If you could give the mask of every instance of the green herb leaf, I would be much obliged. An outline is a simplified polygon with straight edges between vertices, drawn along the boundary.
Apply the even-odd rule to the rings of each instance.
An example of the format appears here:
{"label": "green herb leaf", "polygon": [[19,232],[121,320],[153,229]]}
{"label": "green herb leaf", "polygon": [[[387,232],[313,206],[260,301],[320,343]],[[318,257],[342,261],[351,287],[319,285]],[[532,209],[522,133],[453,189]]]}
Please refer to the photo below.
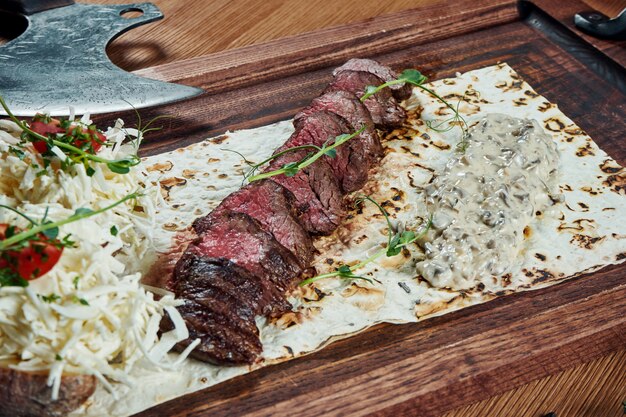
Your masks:
{"label": "green herb leaf", "polygon": [[88,301],[83,298],[79,298],[78,296],[74,295],[72,297],[72,301],[76,303],[78,303],[85,306],[89,306],[89,305]]}
{"label": "green herb leaf", "polygon": [[422,85],[428,79],[421,72],[415,69],[405,69],[397,79],[417,86]]}
{"label": "green herb leaf", "polygon": [[25,287],[29,285],[28,281],[24,279],[17,273],[7,268],[2,268],[0,271],[0,287],[10,286]]}
{"label": "green herb leaf", "polygon": [[126,174],[130,172],[130,168],[127,166],[118,164],[118,163],[109,162],[108,164],[107,162],[107,167],[113,172],[119,174]]}
{"label": "green herb leaf", "polygon": [[72,282],[75,289],[78,290],[78,288],[79,282],[81,277],[77,275],[77,276],[74,277]]}
{"label": "green herb leaf", "polygon": [[86,169],[86,174],[88,177],[92,177],[95,173],[95,169],[90,166],[89,165]]}
{"label": "green herb leaf", "polygon": [[10,146],[9,148],[9,152],[14,154],[14,155],[18,157],[18,159],[23,160],[25,157],[25,153],[23,150]]}
{"label": "green herb leaf", "polygon": [[93,210],[89,208],[79,208],[75,210],[74,215],[75,216],[83,216],[88,215],[93,213]]}
{"label": "green herb leaf", "polygon": [[[49,239],[53,240],[57,238],[59,233],[59,228],[57,227],[52,227],[43,231],[41,233]],[[46,225],[52,223],[51,221],[47,221],[42,223],[42,224]]]}
{"label": "green herb leaf", "polygon": [[61,361],[64,359],[58,354],[55,355],[55,360],[57,361]]}
{"label": "green herb leaf", "polygon": [[[30,228],[5,239],[0,242],[0,251],[6,250],[22,243],[31,240],[39,234],[51,229],[57,228],[63,225],[70,223],[99,214],[111,209],[129,200],[137,198],[140,194],[136,192],[130,194],[119,200],[103,208],[94,211],[88,208],[78,208],[73,215],[65,219],[54,222],[47,222],[42,224],[38,224],[23,214],[8,206],[0,205],[0,207],[14,211],[22,216],[27,218],[33,224]],[[69,239],[70,235],[66,235],[61,243],[62,245],[73,246],[74,242]]]}
{"label": "green herb leaf", "polygon": [[[332,145],[325,144],[321,147],[313,146],[319,151],[308,155],[300,161],[287,164],[280,169],[263,173],[248,177],[248,181],[251,182],[279,175],[294,176],[299,171],[307,167],[312,164],[320,158],[326,155],[330,151],[334,150],[349,140],[357,136],[365,130],[367,126],[363,126],[359,129],[351,134],[345,134],[339,135],[332,140]],[[288,149],[282,153],[291,151]],[[300,148],[298,147],[294,147],[293,150]]]}
{"label": "green herb leaf", "polygon": [[118,230],[116,226],[114,224],[112,227],[111,225],[110,232],[112,236],[117,236],[118,232]]}
{"label": "green herb leaf", "polygon": [[325,153],[325,155],[331,158],[335,158],[337,154],[337,153],[336,149],[328,149]]}
{"label": "green herb leaf", "polygon": [[379,91],[376,86],[369,85],[365,88],[364,93],[364,95],[367,95],[368,97],[375,94],[375,93]]}
{"label": "green herb leaf", "polygon": [[44,302],[51,303],[55,301],[60,300],[61,298],[59,295],[52,293],[48,295],[39,295],[40,297]]}

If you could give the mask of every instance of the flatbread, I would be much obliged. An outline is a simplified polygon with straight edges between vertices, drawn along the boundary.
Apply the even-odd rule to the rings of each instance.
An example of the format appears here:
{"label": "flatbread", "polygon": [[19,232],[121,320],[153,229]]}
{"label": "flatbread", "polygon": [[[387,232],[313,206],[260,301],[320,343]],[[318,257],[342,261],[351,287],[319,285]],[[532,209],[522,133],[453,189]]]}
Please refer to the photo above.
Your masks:
{"label": "flatbread", "polygon": [[[271,324],[259,318],[266,365],[306,354],[319,349],[336,339],[346,337],[381,322],[400,323],[414,322],[493,299],[514,292],[541,288],[624,261],[626,257],[625,171],[554,105],[538,94],[506,64],[499,64],[431,83],[429,87],[453,103],[464,97],[458,109],[470,124],[482,115],[497,112],[520,118],[536,119],[556,142],[560,155],[559,186],[565,200],[554,208],[555,213],[532,225],[519,268],[504,282],[494,282],[484,288],[460,291],[433,288],[418,277],[415,269],[416,255],[408,250],[393,258],[382,258],[358,272],[375,279],[373,283],[335,279],[320,281],[291,298],[296,310]],[[195,218],[209,212],[227,195],[241,187],[245,165],[239,155],[222,149],[234,150],[254,161],[261,161],[285,141],[293,131],[290,120],[254,129],[229,133],[171,152],[146,158],[150,181],[161,184],[166,204],[157,215],[157,224],[163,225],[156,235],[154,258],[169,250],[174,241],[181,237]],[[458,128],[438,133],[429,128],[424,121],[438,122],[449,117],[450,111],[428,94],[416,89],[405,105],[411,115],[411,127],[395,130],[385,139],[386,155],[362,191],[385,206],[395,224],[415,227],[429,215],[424,206],[421,190],[452,156],[460,136]],[[249,367],[218,367],[188,359],[178,371],[156,371],[137,367],[133,372],[134,388],[115,383],[118,401],[101,388],[76,415],[101,416],[127,416],[165,401],[218,383],[253,370]],[[331,236],[318,239],[315,244],[320,253],[313,262],[320,273],[329,271],[343,263],[354,263],[379,249],[386,241],[386,223],[379,211],[370,205],[357,212]]]}

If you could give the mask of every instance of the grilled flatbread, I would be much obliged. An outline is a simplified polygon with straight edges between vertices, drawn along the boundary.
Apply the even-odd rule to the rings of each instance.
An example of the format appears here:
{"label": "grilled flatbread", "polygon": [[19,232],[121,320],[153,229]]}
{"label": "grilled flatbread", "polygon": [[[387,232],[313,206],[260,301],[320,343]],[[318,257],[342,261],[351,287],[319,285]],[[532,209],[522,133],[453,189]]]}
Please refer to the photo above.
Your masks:
{"label": "grilled flatbread", "polygon": [[[382,257],[357,272],[373,282],[335,278],[316,282],[291,296],[295,311],[272,322],[259,319],[265,359],[262,366],[310,353],[339,338],[343,338],[381,322],[400,323],[414,322],[500,297],[513,292],[542,288],[626,260],[625,171],[553,104],[537,93],[508,65],[500,64],[431,83],[427,86],[456,105],[469,125],[477,125],[485,114],[497,113],[536,121],[555,143],[559,156],[554,179],[558,196],[547,211],[532,215],[516,259],[512,260],[509,273],[468,286],[439,286],[421,276],[417,267],[425,258],[423,247],[416,245],[394,257]],[[246,166],[238,154],[220,150],[225,148],[239,152],[254,162],[262,161],[292,133],[291,120],[255,129],[228,133],[176,151],[147,158],[145,162],[150,172],[149,180],[160,184],[166,204],[156,216],[161,228],[156,236],[156,249],[149,263],[168,253],[174,263],[189,226],[195,218],[211,211],[226,196],[241,187]],[[432,129],[433,125],[452,116],[451,110],[417,88],[404,104],[410,116],[406,126],[390,133],[384,142],[386,155],[361,192],[384,205],[396,227],[419,230],[431,214],[424,196],[427,185],[443,172],[446,164],[455,154],[461,135],[456,127],[440,133]],[[127,416],[170,399],[201,389],[254,370],[250,367],[218,367],[188,359],[178,371],[152,372],[138,368],[134,371],[135,389],[116,383],[117,400],[99,386],[95,395],[75,415]],[[376,206],[366,205],[332,235],[314,241],[318,252],[313,263],[320,274],[344,264],[354,264],[381,248],[387,241],[387,223]]]}

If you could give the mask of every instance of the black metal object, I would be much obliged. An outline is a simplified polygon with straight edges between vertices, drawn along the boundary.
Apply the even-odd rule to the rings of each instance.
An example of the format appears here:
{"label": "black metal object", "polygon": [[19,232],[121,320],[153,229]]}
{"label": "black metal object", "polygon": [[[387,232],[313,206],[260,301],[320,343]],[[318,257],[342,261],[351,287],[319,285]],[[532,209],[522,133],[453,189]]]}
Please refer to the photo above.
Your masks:
{"label": "black metal object", "polygon": [[596,11],[588,11],[579,13],[575,15],[574,20],[575,25],[581,30],[591,35],[599,38],[617,40],[626,40],[626,7],[618,16],[612,19],[605,15]]}
{"label": "black metal object", "polygon": [[518,3],[520,15],[526,24],[542,33],[554,43],[565,50],[573,57],[587,67],[597,75],[616,87],[621,93],[626,94],[626,69],[616,62],[591,45],[570,29],[546,13],[530,1],[523,0]]}

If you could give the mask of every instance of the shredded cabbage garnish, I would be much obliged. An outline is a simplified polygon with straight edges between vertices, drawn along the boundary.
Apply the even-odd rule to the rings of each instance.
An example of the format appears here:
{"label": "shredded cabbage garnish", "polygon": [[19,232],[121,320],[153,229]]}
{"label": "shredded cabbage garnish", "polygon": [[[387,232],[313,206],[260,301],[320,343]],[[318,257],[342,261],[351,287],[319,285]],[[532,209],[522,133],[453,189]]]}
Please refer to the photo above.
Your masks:
{"label": "shredded cabbage garnish", "polygon": [[[129,373],[136,364],[170,369],[180,364],[192,349],[187,349],[175,360],[166,355],[176,343],[188,337],[188,331],[174,308],[180,303],[170,294],[161,292],[159,299],[140,285],[142,262],[151,247],[152,232],[155,227],[155,206],[160,199],[157,187],[146,182],[146,171],[141,164],[133,167],[128,174],[118,174],[110,171],[105,164],[89,162],[92,174],[82,163],[63,168],[58,160],[45,165],[43,158],[30,144],[19,145],[19,126],[3,119],[0,123],[0,203],[14,208],[34,219],[40,219],[47,213],[47,219],[54,221],[71,216],[77,208],[100,209],[139,189],[141,196],[95,216],[61,226],[60,235],[70,234],[76,246],[65,248],[59,261],[50,272],[35,280],[27,287],[0,287],[0,363],[20,371],[48,371],[48,386],[52,387],[52,398],[57,399],[63,372],[93,375],[112,393],[111,381],[132,385]],[[104,132],[110,146],[103,147],[97,155],[110,160],[135,154],[143,135],[135,129],[126,129],[120,119],[115,125]],[[0,222],[25,227],[25,220],[9,210],[0,210]],[[158,337],[159,323],[166,311],[172,318],[174,329]],[[87,114],[79,122],[86,126],[91,123]],[[127,141],[128,134],[135,140]]]}

